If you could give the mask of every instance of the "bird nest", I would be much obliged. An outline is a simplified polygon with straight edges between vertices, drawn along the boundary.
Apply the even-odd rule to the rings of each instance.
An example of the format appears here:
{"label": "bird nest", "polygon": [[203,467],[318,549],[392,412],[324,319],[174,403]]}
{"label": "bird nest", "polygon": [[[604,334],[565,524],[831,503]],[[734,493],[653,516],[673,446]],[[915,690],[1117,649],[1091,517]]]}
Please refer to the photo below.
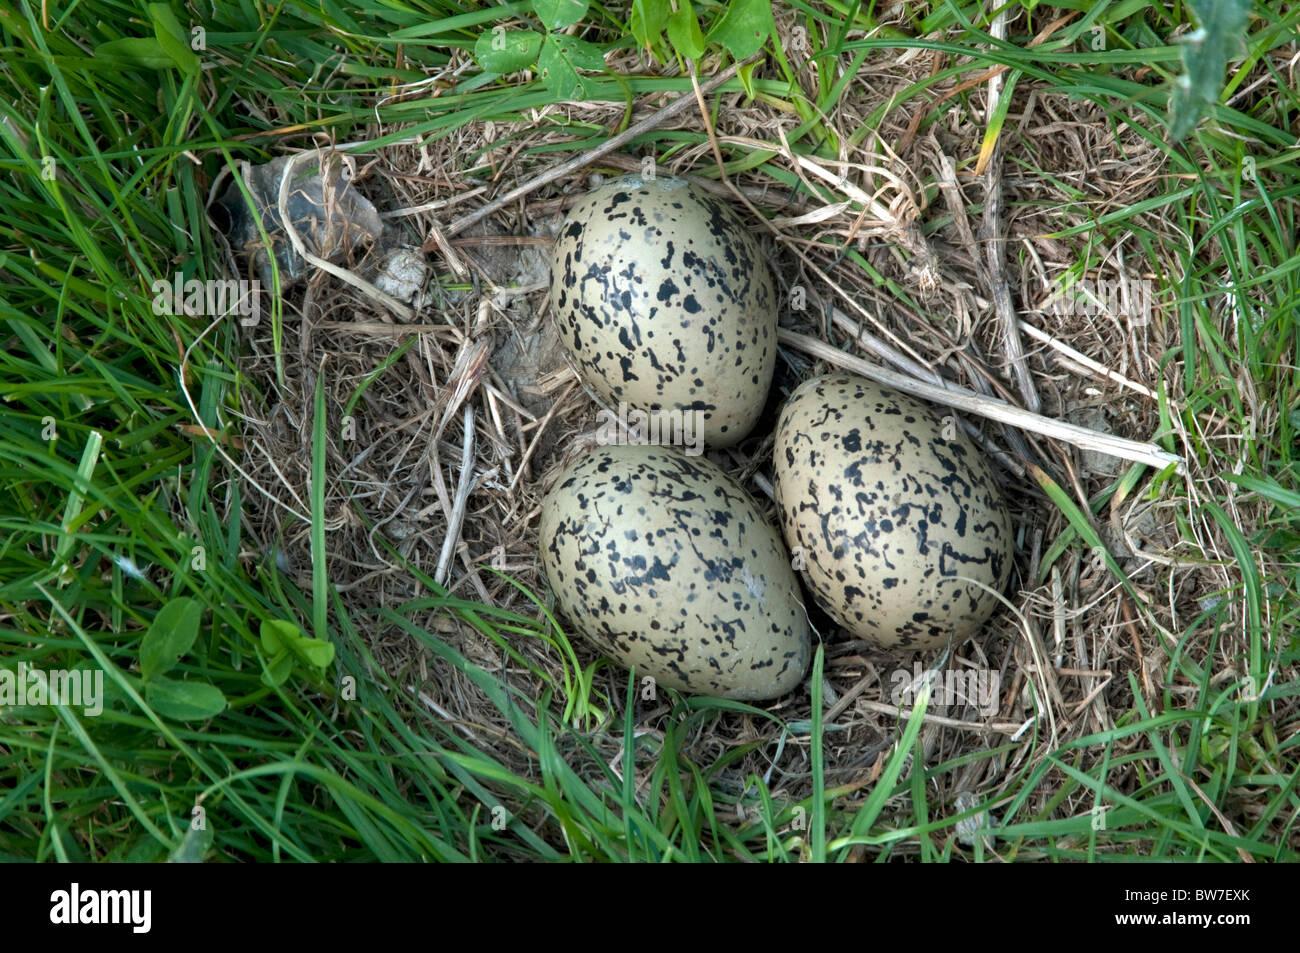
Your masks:
{"label": "bird nest", "polygon": [[[324,504],[329,580],[380,667],[401,687],[413,726],[436,717],[521,776],[539,776],[538,760],[477,681],[377,610],[391,609],[531,700],[553,689],[552,715],[568,718],[575,764],[593,753],[621,770],[626,706],[633,705],[637,783],[648,780],[674,718],[676,696],[629,694],[626,672],[597,664],[589,688],[575,689],[571,660],[539,606],[551,605],[535,538],[540,500],[560,469],[596,444],[597,406],[567,363],[548,310],[549,246],[567,207],[608,176],[654,166],[727,198],[760,236],[782,293],[780,358],[767,412],[747,441],[709,456],[745,486],[775,524],[770,461],[776,407],[799,381],[830,369],[876,367],[1095,433],[1098,443],[1081,447],[1035,429],[963,411],[961,418],[988,452],[1015,519],[1016,560],[1004,607],[979,637],[946,653],[887,655],[811,611],[824,655],[821,690],[825,787],[840,794],[835,808],[852,812],[870,792],[911,710],[909,691],[929,674],[933,688],[916,751],[927,769],[932,817],[997,806],[1048,753],[1077,738],[1115,728],[1115,715],[1193,690],[1169,665],[1176,634],[1234,583],[1219,538],[1193,511],[1197,488],[1219,480],[1195,465],[1176,477],[1105,452],[1107,434],[1144,442],[1160,431],[1159,390],[1177,407],[1182,375],[1162,360],[1179,331],[1157,280],[1176,265],[1079,229],[1117,205],[1133,206],[1154,192],[1165,158],[1147,139],[1094,106],[1019,82],[997,152],[977,168],[989,87],[971,88],[925,125],[916,105],[890,109],[890,96],[929,74],[928,57],[875,52],[825,124],[837,133],[835,159],[793,153],[784,140],[799,118],[739,92],[705,94],[717,123],[691,101],[663,123],[655,119],[677,95],[641,96],[629,118],[656,128],[619,149],[562,166],[557,159],[594,128],[620,129],[625,103],[565,103],[536,110],[528,123],[474,122],[438,138],[351,152],[352,185],[382,212],[395,242],[413,249],[434,273],[402,315],[360,286],[320,269],[285,291],[282,327],[267,319],[244,329],[242,435],[243,520],[259,547],[243,554],[253,572],[275,566],[309,591],[313,400],[320,381],[327,417]],[[781,805],[812,795],[812,685],[755,710],[708,709],[675,738],[675,757],[694,764],[743,825],[760,777]],[[1054,801],[1062,776],[1044,772],[1026,808],[1064,817],[1088,812],[1093,801],[1084,789]],[[470,621],[459,599],[540,621],[491,633]],[[1086,515],[1087,531],[1073,529],[1050,492],[1055,487]],[[377,252],[358,250],[337,267],[373,276]],[[727,177],[717,163],[761,152],[770,158]],[[587,670],[599,656],[575,637],[576,664]],[[523,185],[523,193],[478,218],[470,214]],[[1153,233],[1171,233],[1158,210],[1141,214]],[[611,69],[651,75],[654,64],[632,59]],[[1217,647],[1216,671],[1234,666],[1227,638]],[[562,843],[559,828],[536,816],[544,837]],[[1079,770],[1104,751],[1081,748]]]}

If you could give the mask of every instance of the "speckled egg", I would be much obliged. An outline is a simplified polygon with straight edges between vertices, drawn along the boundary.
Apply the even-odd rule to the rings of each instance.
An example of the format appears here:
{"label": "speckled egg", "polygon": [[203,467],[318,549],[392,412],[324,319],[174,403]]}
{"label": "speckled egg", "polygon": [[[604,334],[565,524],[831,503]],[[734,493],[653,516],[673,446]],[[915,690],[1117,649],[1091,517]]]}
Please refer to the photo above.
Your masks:
{"label": "speckled egg", "polygon": [[810,658],[810,635],[798,582],[780,536],[738,484],[709,460],[661,446],[603,446],[570,465],[544,500],[538,529],[543,567],[561,612],[602,652],[663,686],[695,694],[746,700],[771,699],[789,692],[801,681]]}
{"label": "speckled egg", "polygon": [[735,444],[750,432],[764,406],[775,367],[777,314],[773,279],[750,230],[725,203],[676,178],[627,176],[594,190],[575,205],[559,231],[553,251],[550,296],[560,336],[577,369],[598,397],[612,407],[620,402],[647,413],[678,409],[699,412],[704,441],[715,448]]}
{"label": "speckled egg", "polygon": [[954,420],[907,396],[854,375],[834,374],[806,381],[794,391],[780,413],[774,451],[777,502],[785,538],[817,602],[853,634],[887,648],[927,650],[962,641],[980,628],[997,608],[998,600],[971,579],[1000,592],[1009,580],[1013,545],[1010,518],[985,458]]}

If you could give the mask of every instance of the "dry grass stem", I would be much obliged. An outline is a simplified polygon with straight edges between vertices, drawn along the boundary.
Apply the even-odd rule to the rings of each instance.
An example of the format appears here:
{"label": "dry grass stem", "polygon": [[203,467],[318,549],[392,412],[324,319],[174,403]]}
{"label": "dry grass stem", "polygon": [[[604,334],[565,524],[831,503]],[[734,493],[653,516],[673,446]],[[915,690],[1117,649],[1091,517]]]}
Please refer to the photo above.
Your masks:
{"label": "dry grass stem", "polygon": [[303,152],[292,157],[284,166],[280,182],[277,202],[281,223],[296,253],[306,261],[350,285],[372,299],[382,304],[404,321],[413,320],[414,312],[400,301],[349,271],[311,253],[306,247],[293,224],[292,216],[288,209],[288,202],[293,171],[300,162],[313,156],[324,165],[325,160],[321,153]]}
{"label": "dry grass stem", "polygon": [[[1091,372],[1157,401],[1158,396],[1153,390],[1118,373],[1093,360],[1041,330],[1021,319],[1019,326],[1027,335],[1057,351],[1079,366]],[[1175,404],[1171,401],[1170,408],[1176,408]]]}
{"label": "dry grass stem", "polygon": [[1181,458],[1152,444],[1138,442],[1044,417],[993,399],[947,385],[941,387],[879,367],[808,336],[782,328],[778,340],[787,345],[915,397],[938,403],[1014,426],[1041,435],[1065,441],[1081,448],[1147,464],[1162,469],[1172,464],[1182,473],[1184,465]]}
{"label": "dry grass stem", "polygon": [[478,479],[473,471],[474,449],[474,414],[471,406],[465,406],[464,411],[463,446],[460,473],[454,503],[435,572],[435,581],[445,586],[452,556],[460,537],[461,527],[469,497]]}

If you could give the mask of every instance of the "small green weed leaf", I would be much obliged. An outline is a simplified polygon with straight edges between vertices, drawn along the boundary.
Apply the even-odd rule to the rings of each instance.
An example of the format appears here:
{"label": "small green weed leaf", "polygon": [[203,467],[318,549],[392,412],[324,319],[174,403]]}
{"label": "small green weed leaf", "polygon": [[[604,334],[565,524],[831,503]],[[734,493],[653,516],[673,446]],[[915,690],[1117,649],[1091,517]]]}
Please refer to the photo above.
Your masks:
{"label": "small green weed leaf", "polygon": [[175,65],[173,60],[156,38],[141,38],[129,37],[103,43],[95,48],[95,58],[122,64],[131,67],[140,67],[157,70],[170,69]]}
{"label": "small green weed leaf", "polygon": [[582,99],[585,95],[585,85],[578,73],[579,69],[595,70],[604,68],[604,60],[599,48],[588,42],[575,38],[558,34],[550,34],[545,39],[538,62],[539,71],[544,83],[561,99],[569,100]]}
{"label": "small green weed leaf", "polygon": [[550,36],[548,40],[558,53],[571,63],[575,69],[592,71],[605,70],[604,53],[599,47],[589,41],[557,34]]}
{"label": "small green weed leaf", "polygon": [[719,44],[738,60],[746,59],[760,49],[771,34],[774,24],[771,4],[764,0],[734,0],[724,15],[714,23],[708,35],[708,40]]}
{"label": "small green weed leaf", "polygon": [[164,674],[175,666],[181,657],[188,653],[197,638],[203,609],[202,604],[193,599],[181,597],[171,600],[158,612],[142,640],[140,652],[141,672],[142,678],[148,681]]}
{"label": "small green weed leaf", "polygon": [[192,827],[187,830],[180,843],[167,858],[167,863],[201,863],[212,846],[214,839],[214,829],[206,825],[196,828]]}
{"label": "small green weed leaf", "polygon": [[629,20],[629,30],[642,48],[652,49],[658,45],[660,36],[665,28],[671,11],[669,0],[635,0]]}
{"label": "small green weed leaf", "polygon": [[534,0],[533,5],[535,13],[547,30],[557,30],[579,22],[587,12],[589,5],[588,0]]}
{"label": "small green weed leaf", "polygon": [[504,74],[530,68],[536,64],[543,40],[543,35],[531,30],[507,30],[499,25],[490,32],[481,34],[475,44],[474,56],[485,71]]}
{"label": "small green weed leaf", "polygon": [[698,60],[705,52],[705,44],[703,35],[691,4],[686,0],[682,0],[677,10],[669,16],[667,26],[668,37],[676,52],[685,59]]}
{"label": "small green weed leaf", "polygon": [[286,648],[281,650],[275,657],[268,661],[267,670],[263,675],[261,680],[266,686],[274,688],[283,685],[288,679],[292,672],[294,659],[294,655]]}
{"label": "small green weed leaf", "polygon": [[263,649],[271,658],[273,671],[280,660],[281,653],[287,650],[290,664],[295,657],[311,668],[324,669],[334,661],[335,649],[333,644],[303,634],[299,626],[284,620],[263,620],[259,631]]}
{"label": "small green weed leaf", "polygon": [[1122,32],[1123,38],[1135,48],[1154,48],[1164,46],[1164,42],[1145,20],[1140,18],[1136,18],[1128,22]]}
{"label": "small green weed leaf", "polygon": [[263,620],[260,626],[259,633],[263,650],[269,655],[275,655],[293,639],[301,636],[301,631],[296,624],[283,620]]}
{"label": "small green weed leaf", "polygon": [[104,860],[119,860],[126,864],[153,863],[163,859],[162,849],[158,842],[151,836],[145,835],[139,838],[132,844],[113,857],[105,857]]}
{"label": "small green weed leaf", "polygon": [[202,720],[213,717],[225,709],[227,704],[226,698],[218,688],[210,683],[197,681],[182,681],[159,677],[145,684],[145,701],[157,712],[165,717],[182,721]]}
{"label": "small green weed leaf", "polygon": [[1181,37],[1184,73],[1177,78],[1171,100],[1172,119],[1170,126],[1170,139],[1175,142],[1180,141],[1193,130],[1207,107],[1218,99],[1228,61],[1241,52],[1251,5],[1250,0],[1190,0],[1190,5],[1199,23],[1199,28]]}
{"label": "small green weed leaf", "polygon": [[753,75],[756,70],[761,64],[760,59],[740,68],[737,75],[747,96],[751,99],[755,96],[755,88],[753,80]]}
{"label": "small green weed leaf", "polygon": [[323,669],[327,667],[333,662],[335,654],[335,646],[328,642],[305,636],[300,642],[291,647],[307,664],[316,669]]}
{"label": "small green weed leaf", "polygon": [[188,34],[179,22],[169,5],[161,3],[150,3],[148,8],[159,45],[177,68],[183,73],[190,75],[196,74],[202,68],[199,58],[190,46]]}

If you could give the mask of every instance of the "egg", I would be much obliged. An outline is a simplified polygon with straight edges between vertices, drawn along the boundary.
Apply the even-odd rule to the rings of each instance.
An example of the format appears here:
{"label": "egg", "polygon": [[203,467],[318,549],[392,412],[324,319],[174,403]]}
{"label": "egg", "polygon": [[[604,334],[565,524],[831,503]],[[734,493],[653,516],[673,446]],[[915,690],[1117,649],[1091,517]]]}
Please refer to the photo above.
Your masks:
{"label": "egg", "polygon": [[1011,521],[988,464],[951,415],[943,416],[916,400],[855,375],[835,374],[807,380],[792,393],[779,415],[774,447],[775,495],[785,539],[816,601],[850,633],[885,648],[928,650],[963,641],[982,627],[999,604],[995,595],[1009,582],[1013,548]]}
{"label": "egg", "polygon": [[775,366],[777,322],[775,286],[756,239],[727,204],[674,177],[625,176],[592,191],[575,205],[560,228],[552,254],[550,298],[560,337],[580,375],[597,397],[611,407],[619,402],[645,413],[681,410],[696,413],[705,444],[715,447],[733,445],[750,433],[766,401]]}
{"label": "egg", "polygon": [[810,634],[798,582],[777,529],[767,522],[740,485],[705,457],[690,457],[675,448],[638,445],[599,447],[567,468],[542,503],[539,530],[542,565],[560,612],[600,651],[660,685],[688,693],[744,700],[772,699],[793,690],[802,679],[810,659]]}

